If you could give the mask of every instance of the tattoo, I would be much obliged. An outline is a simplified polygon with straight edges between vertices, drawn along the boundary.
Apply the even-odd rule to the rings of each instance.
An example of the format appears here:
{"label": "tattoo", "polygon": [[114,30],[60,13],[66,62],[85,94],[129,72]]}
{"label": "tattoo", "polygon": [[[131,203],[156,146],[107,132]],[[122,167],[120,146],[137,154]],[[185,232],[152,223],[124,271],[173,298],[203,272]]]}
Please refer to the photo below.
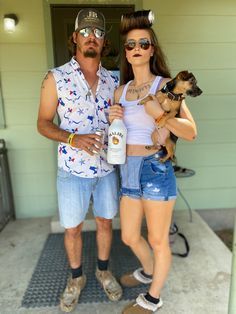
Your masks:
{"label": "tattoo", "polygon": [[151,85],[150,83],[148,84],[146,84],[137,88],[130,86],[129,87],[127,91],[127,93],[134,95],[134,94],[137,95],[137,99],[141,98],[140,97],[140,95],[144,94],[144,91],[146,95],[146,92],[150,89]]}
{"label": "tattoo", "polygon": [[43,80],[41,87],[41,89],[44,89],[45,88],[44,83],[46,79],[47,81],[48,77],[48,73],[47,73]]}

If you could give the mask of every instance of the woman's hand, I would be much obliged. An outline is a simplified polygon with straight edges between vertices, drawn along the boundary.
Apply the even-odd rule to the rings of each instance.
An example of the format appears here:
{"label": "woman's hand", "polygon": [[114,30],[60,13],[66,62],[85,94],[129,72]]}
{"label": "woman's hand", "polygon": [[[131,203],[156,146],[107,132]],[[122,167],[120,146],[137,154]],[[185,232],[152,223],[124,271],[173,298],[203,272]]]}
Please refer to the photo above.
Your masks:
{"label": "woman's hand", "polygon": [[147,101],[144,105],[145,110],[148,115],[152,116],[155,120],[159,117],[164,113],[164,111],[161,107],[158,101],[155,99],[156,100],[151,100]]}
{"label": "woman's hand", "polygon": [[109,122],[112,123],[114,119],[123,119],[123,113],[124,109],[121,105],[116,103],[117,104],[115,104],[109,108]]}

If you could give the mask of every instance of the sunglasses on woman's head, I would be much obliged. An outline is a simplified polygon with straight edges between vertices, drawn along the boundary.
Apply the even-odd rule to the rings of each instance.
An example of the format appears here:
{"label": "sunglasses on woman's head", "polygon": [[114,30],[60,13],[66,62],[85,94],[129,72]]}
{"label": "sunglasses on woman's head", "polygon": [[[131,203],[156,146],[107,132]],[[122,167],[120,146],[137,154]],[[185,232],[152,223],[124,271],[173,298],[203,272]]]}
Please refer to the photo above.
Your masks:
{"label": "sunglasses on woman's head", "polygon": [[134,49],[136,46],[138,44],[140,48],[144,50],[148,50],[149,48],[152,44],[148,39],[144,38],[141,39],[137,41],[132,39],[128,40],[127,41],[124,45],[126,50],[130,51]]}
{"label": "sunglasses on woman's head", "polygon": [[92,32],[97,39],[101,39],[104,38],[105,34],[105,32],[98,28],[95,28],[88,27],[84,28],[80,30],[79,31],[79,32],[82,36],[86,38],[89,37],[89,36]]}

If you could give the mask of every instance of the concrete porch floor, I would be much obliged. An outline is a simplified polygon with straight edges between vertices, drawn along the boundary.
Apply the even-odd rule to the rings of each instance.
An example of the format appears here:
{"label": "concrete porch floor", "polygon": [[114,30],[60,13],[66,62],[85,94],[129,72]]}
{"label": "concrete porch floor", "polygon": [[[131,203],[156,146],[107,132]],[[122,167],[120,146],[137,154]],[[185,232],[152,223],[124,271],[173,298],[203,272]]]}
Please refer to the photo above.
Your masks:
{"label": "concrete porch floor", "polygon": [[[167,281],[162,293],[162,297],[164,302],[164,307],[157,313],[164,314],[224,314],[228,313],[228,306],[231,266],[231,259],[232,255],[228,248],[221,241],[196,212],[193,212],[193,222],[189,222],[188,211],[176,211],[175,218],[181,232],[185,234],[190,244],[190,253],[189,257],[185,258],[174,257],[172,267]],[[11,221],[0,234],[0,314],[47,314],[62,313],[58,307],[45,307],[25,309],[21,307],[21,302],[39,257],[45,241],[50,232],[50,218],[42,218],[38,219],[30,219]],[[116,303],[103,303],[79,304],[73,313],[88,314],[120,314],[127,301],[121,301]]]}

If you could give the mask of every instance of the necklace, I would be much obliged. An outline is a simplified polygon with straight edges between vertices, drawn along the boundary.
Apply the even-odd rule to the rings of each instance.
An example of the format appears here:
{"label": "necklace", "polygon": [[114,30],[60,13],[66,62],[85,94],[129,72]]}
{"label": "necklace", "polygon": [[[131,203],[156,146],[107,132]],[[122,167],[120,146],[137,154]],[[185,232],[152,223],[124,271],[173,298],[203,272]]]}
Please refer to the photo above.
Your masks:
{"label": "necklace", "polygon": [[92,94],[92,90],[93,88],[96,84],[98,80],[98,78],[97,76],[94,82],[93,82],[91,86],[88,84],[86,80],[85,81],[86,84],[88,89],[86,95],[86,101],[88,97],[90,101],[90,99]]}

